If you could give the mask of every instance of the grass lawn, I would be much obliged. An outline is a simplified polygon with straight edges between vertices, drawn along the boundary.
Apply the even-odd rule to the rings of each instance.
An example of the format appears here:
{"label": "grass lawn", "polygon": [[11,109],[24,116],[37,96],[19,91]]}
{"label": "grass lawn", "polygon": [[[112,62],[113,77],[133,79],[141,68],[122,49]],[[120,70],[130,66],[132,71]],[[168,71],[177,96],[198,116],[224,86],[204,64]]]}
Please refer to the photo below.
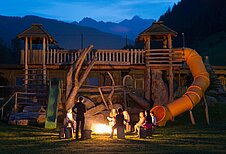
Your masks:
{"label": "grass lawn", "polygon": [[[50,130],[38,127],[9,125],[0,121],[0,153],[64,153],[86,153],[90,152],[95,153],[226,153],[226,116],[222,117],[223,121],[216,121],[210,117],[211,125],[207,125],[203,122],[197,122],[196,126],[191,126],[187,113],[177,118],[175,122],[169,122],[166,127],[157,128],[156,132],[153,136],[146,139],[140,139],[135,136],[137,135],[126,135],[126,139],[117,139],[115,135],[113,140],[107,136],[109,135],[97,135],[93,134],[91,139],[81,141],[77,141],[70,139],[58,139],[58,129]],[[216,114],[210,110],[210,116]],[[220,108],[219,110],[223,109],[226,112],[225,108]]]}

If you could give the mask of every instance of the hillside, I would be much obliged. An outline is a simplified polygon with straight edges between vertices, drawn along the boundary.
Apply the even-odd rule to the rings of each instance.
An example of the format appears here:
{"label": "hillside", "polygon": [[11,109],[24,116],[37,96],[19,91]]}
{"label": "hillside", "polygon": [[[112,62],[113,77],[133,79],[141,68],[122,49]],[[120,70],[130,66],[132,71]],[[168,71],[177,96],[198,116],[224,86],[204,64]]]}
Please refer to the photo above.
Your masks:
{"label": "hillside", "polygon": [[195,49],[202,55],[208,55],[212,65],[226,65],[226,61],[222,58],[226,56],[225,49],[226,35],[226,0],[216,0],[218,1],[211,0],[181,0],[179,3],[174,5],[172,9],[170,9],[163,15],[159,19],[159,21],[164,21],[165,24],[173,29],[178,32],[178,37],[174,41],[174,47],[182,47],[182,31],[184,34],[186,47],[190,47]]}
{"label": "hillside", "polygon": [[151,25],[154,20],[152,19],[143,19],[137,16],[135,16],[130,20],[128,20],[126,19],[118,23],[110,22],[105,22],[101,21],[97,22],[97,21],[90,18],[83,18],[79,23],[77,22],[72,22],[77,25],[90,27],[95,28],[101,31],[110,33],[124,37],[127,35],[128,38],[132,40],[135,40],[138,35],[138,34]]}
{"label": "hillside", "polygon": [[10,45],[12,39],[14,38],[20,33],[32,25],[32,23],[39,23],[43,24],[44,29],[46,29],[48,33],[54,37],[57,41],[58,42],[60,47],[67,49],[71,49],[80,48],[81,46],[81,39],[83,34],[83,43],[84,47],[86,47],[90,44],[94,44],[95,48],[116,49],[121,49],[124,45],[125,47],[125,38],[115,35],[108,33],[102,32],[98,30],[93,28],[85,27],[73,24],[55,20],[43,18],[35,16],[26,16],[21,18],[19,17],[12,17],[0,16],[0,38],[8,45]]}

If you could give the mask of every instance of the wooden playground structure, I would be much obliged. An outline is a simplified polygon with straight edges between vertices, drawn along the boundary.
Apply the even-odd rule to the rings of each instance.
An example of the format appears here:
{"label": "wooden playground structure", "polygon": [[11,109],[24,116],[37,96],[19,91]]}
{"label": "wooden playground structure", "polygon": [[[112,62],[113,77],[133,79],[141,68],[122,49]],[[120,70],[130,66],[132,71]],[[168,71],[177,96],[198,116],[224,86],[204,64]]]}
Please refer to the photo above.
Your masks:
{"label": "wooden playground structure", "polygon": [[[4,113],[4,107],[11,101],[13,101],[13,113],[10,117],[11,122],[19,124],[20,119],[37,119],[42,123],[46,120],[46,110],[48,103],[49,81],[59,78],[61,94],[61,101],[58,107],[58,112],[63,111],[65,107],[69,107],[73,104],[77,94],[85,94],[91,103],[87,103],[89,110],[87,114],[88,117],[96,116],[96,119],[103,119],[103,115],[107,115],[109,110],[116,104],[121,106],[132,114],[136,114],[140,111],[149,108],[153,105],[165,105],[174,102],[176,92],[182,94],[187,90],[180,90],[186,86],[187,75],[191,74],[186,63],[187,58],[185,56],[188,48],[173,48],[172,42],[173,38],[177,36],[176,32],[166,26],[161,22],[155,22],[138,36],[137,40],[144,43],[144,49],[118,50],[114,50],[94,49],[95,45],[84,49],[70,50],[66,50],[58,49],[54,38],[45,31],[41,24],[34,24],[19,35],[18,38],[24,40],[24,48],[21,52],[20,64],[11,68],[4,67],[0,68],[3,77],[8,79],[10,87],[15,87],[13,91],[13,95],[7,99],[6,103],[1,107],[2,117]],[[225,89],[226,79],[225,75],[226,67],[214,67],[212,68],[218,76]],[[128,103],[131,99],[137,103],[138,107],[133,107]],[[175,81],[178,88],[175,92]],[[202,97],[202,93],[197,97]],[[207,84],[204,89],[203,94],[205,91]],[[20,85],[17,85],[20,80]],[[30,122],[28,120],[24,123]]]}

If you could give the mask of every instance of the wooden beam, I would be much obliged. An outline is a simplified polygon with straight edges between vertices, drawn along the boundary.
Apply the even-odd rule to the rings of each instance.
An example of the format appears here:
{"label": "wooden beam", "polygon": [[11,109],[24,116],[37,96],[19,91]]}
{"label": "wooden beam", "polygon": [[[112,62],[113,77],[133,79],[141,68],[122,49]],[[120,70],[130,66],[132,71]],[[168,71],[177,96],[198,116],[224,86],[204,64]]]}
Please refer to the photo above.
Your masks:
{"label": "wooden beam", "polygon": [[109,108],[103,94],[101,88],[98,88],[100,95],[107,109],[109,110]]}
{"label": "wooden beam", "polygon": [[112,81],[111,92],[108,97],[109,102],[111,106],[113,105],[112,102],[112,97],[114,93],[115,87],[114,89],[115,83],[115,82],[113,78],[113,77],[110,72],[107,72],[109,76]]}
{"label": "wooden beam", "polygon": [[34,61],[33,53],[32,44],[32,37],[30,37],[30,44],[29,42],[30,46],[30,50],[29,63],[33,63]]}
{"label": "wooden beam", "polygon": [[[165,66],[166,68],[166,66],[169,67],[170,67],[170,64],[148,64],[145,66],[150,66],[150,67],[154,66],[157,67],[161,67]],[[172,64],[171,66],[175,67],[176,66],[182,66],[182,64]]]}
{"label": "wooden beam", "polygon": [[28,79],[27,81],[28,77],[28,37],[25,37],[25,59],[24,57],[25,61],[24,63],[25,67],[25,80],[26,78],[25,83],[25,88],[27,91]]}
{"label": "wooden beam", "polygon": [[[98,88],[91,88],[81,87],[79,90],[79,92],[83,92],[86,93],[84,92],[91,93],[99,93],[99,92]],[[102,93],[110,93],[111,91],[111,89],[107,88],[101,88],[102,90],[101,89]],[[117,93],[121,92],[122,93],[123,91],[123,87],[119,88],[115,88],[115,93]]]}
{"label": "wooden beam", "polygon": [[205,94],[204,93],[203,98],[204,102],[205,110],[206,121],[208,125],[210,124],[209,119],[209,113],[208,108],[208,104],[206,100]]}
{"label": "wooden beam", "polygon": [[195,120],[191,109],[189,112],[192,125],[195,125]]}
{"label": "wooden beam", "polygon": [[147,67],[144,71],[145,77],[144,75],[144,80],[145,86],[144,84],[145,98],[148,100],[150,100],[151,94],[151,74],[150,76],[151,71],[150,67]]}
{"label": "wooden beam", "polygon": [[43,81],[45,85],[46,83],[46,64],[45,66],[46,61],[45,63],[46,59],[45,55],[46,49],[46,39],[47,38],[43,37],[43,47],[42,58],[43,62],[42,60],[43,70]]}

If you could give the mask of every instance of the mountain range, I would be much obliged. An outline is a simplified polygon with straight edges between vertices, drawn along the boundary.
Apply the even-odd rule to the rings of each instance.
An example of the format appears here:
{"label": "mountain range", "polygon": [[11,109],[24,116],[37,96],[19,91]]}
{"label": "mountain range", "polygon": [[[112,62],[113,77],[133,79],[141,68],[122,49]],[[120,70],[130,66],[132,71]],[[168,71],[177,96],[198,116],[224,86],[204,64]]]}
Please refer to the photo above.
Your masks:
{"label": "mountain range", "polygon": [[[43,18],[36,16],[29,15],[22,17],[14,17],[0,16],[0,39],[4,41],[9,47],[12,40],[20,33],[31,26],[33,23],[37,23],[42,24],[44,29],[52,36],[55,38],[61,48],[70,49],[75,49],[90,46],[88,45],[93,44],[95,48],[102,49],[120,49],[126,45],[126,41],[129,44],[134,44],[133,40],[139,33],[145,29],[145,27],[149,26],[153,20],[149,20],[143,19],[136,17],[130,20],[125,20],[119,23],[107,22],[109,23],[99,22],[89,18],[85,18],[79,23],[74,22],[72,23],[68,23],[61,21],[50,19]],[[131,38],[126,40],[126,38],[124,34],[128,34]]]}
{"label": "mountain range", "polygon": [[[83,37],[83,44],[86,48],[89,44],[93,44],[96,49],[122,49],[126,45],[126,41],[132,44],[137,35],[151,25],[153,21],[142,19],[136,16],[129,20],[124,20],[118,23],[98,21],[89,18],[85,18],[79,22],[68,23],[56,20],[41,18],[36,16],[12,17],[0,16],[0,51],[1,61],[3,60],[8,61],[3,54],[10,52],[10,48],[6,48],[5,43],[10,47],[11,40],[24,30],[30,27],[32,23],[41,23],[50,35],[52,35],[58,42],[60,47],[70,49],[81,48],[81,40]],[[203,56],[209,56],[210,63],[213,65],[226,65],[226,21],[226,0],[220,0],[214,1],[212,0],[181,0],[160,17],[158,21],[164,21],[164,24],[179,33],[173,41],[173,47],[182,47],[184,41],[186,47],[193,48]],[[130,40],[126,40],[126,35]],[[13,53],[10,57],[15,57]]]}
{"label": "mountain range", "polygon": [[141,32],[150,26],[154,21],[154,19],[143,19],[138,16],[134,16],[131,20],[126,19],[118,23],[110,22],[97,21],[91,18],[85,17],[87,18],[83,18],[80,22],[71,22],[74,24],[82,26],[91,27],[100,30],[104,32],[113,33],[111,34],[119,35],[125,38],[125,37],[129,37],[127,38],[130,39],[134,41],[139,34]]}

